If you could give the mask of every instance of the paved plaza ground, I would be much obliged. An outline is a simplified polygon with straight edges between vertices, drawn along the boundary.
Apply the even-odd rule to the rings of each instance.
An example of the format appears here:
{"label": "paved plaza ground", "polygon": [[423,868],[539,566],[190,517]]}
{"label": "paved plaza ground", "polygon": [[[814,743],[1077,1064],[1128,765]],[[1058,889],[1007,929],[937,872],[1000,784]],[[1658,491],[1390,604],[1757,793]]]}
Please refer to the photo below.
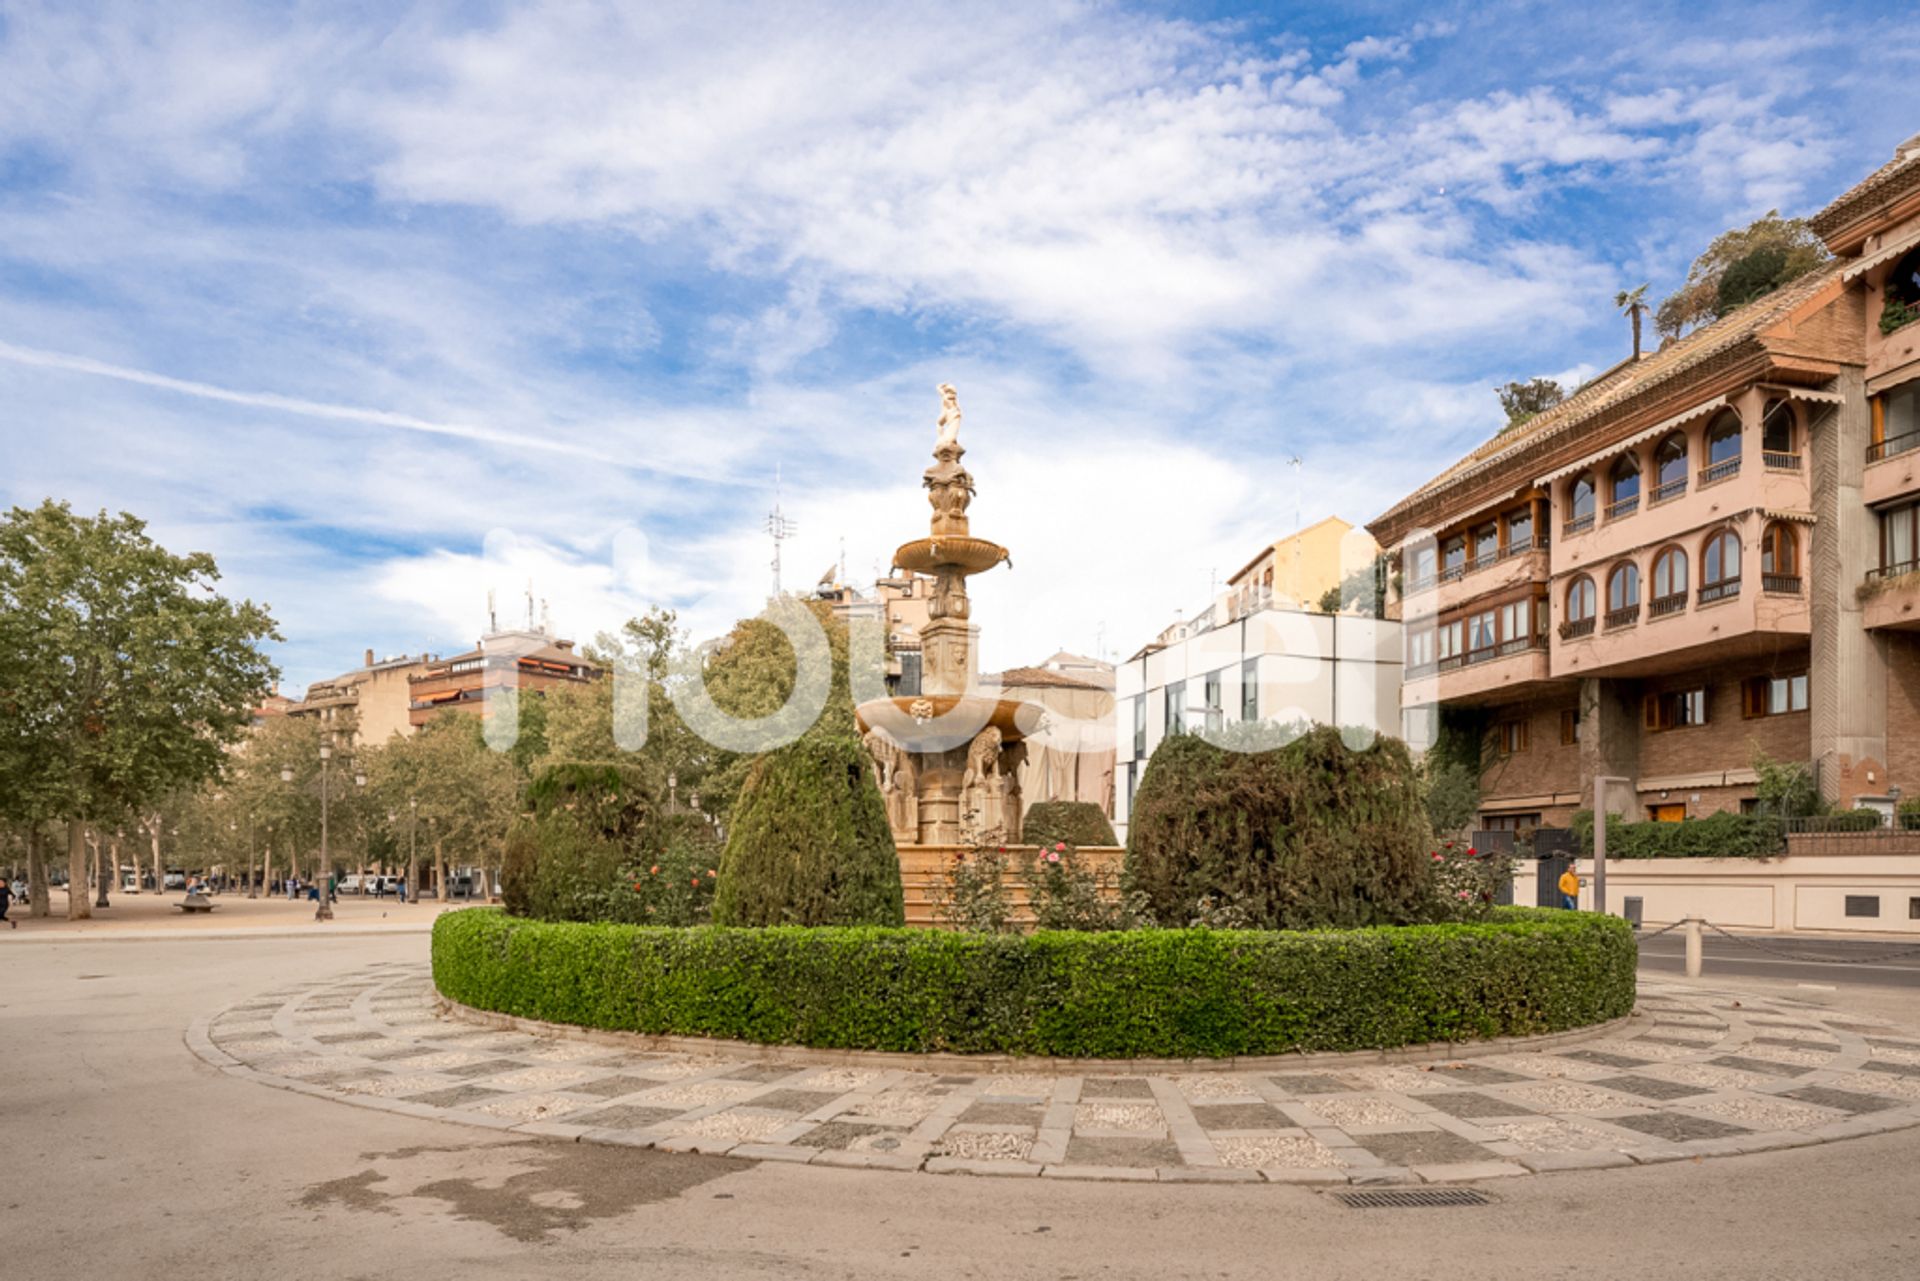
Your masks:
{"label": "paved plaza ground", "polygon": [[[23,1277],[609,1277],[1518,1276],[1909,1277],[1920,1242],[1920,1128],[1719,1159],[1660,1160],[1661,1148],[1846,1125],[1910,1108],[1914,1037],[1886,1024],[1920,1023],[1910,991],[1811,992],[1750,982],[1650,986],[1644,1033],[1551,1051],[1556,1066],[1464,1061],[1520,1080],[1372,1076],[1338,1068],[1338,1091],[1264,1072],[1268,1086],[1212,1073],[1148,1081],[1144,1098],[1128,1074],[1044,1078],[1044,1087],[980,1079],[856,1080],[831,1068],[696,1060],[473,1029],[427,1016],[423,936],[298,936],[111,941],[50,936],[1,952],[0,1027],[11,1069],[0,1102],[0,1270]],[[1387,1168],[1400,1145],[1467,1143],[1522,1167],[1526,1154],[1492,1147],[1505,1125],[1583,1128],[1612,1142],[1586,1151],[1656,1158],[1656,1164],[1499,1178],[1481,1184],[1495,1203],[1463,1210],[1349,1210],[1311,1186],[948,1176],[848,1167],[821,1158],[888,1154],[873,1136],[929,1145],[923,1165],[952,1137],[977,1134],[1096,1144],[1105,1155],[1163,1142],[1188,1166],[1259,1177],[1271,1157],[1270,1140],[1311,1138],[1342,1159],[1366,1152]],[[604,1130],[644,1137],[651,1106],[727,1142],[817,1149],[810,1165],[537,1136],[511,1128],[632,1109]],[[188,1030],[199,1022],[220,1055],[252,1056],[295,1089],[267,1088],[190,1051]],[[416,1110],[418,1093],[379,1092],[382,1079],[457,1092]],[[1687,1138],[1672,1117],[1733,1128],[1738,1134]],[[1220,1161],[1195,1164],[1199,1139]],[[380,1106],[346,1106],[324,1090]],[[1144,1132],[1153,1110],[1166,1137]]]}

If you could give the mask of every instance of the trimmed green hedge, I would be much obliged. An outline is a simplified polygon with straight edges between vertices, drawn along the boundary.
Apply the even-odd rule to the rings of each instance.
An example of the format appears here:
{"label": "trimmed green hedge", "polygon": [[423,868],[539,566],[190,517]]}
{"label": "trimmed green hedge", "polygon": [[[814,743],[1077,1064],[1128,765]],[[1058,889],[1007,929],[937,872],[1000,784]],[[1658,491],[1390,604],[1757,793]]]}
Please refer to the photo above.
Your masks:
{"label": "trimmed green hedge", "polygon": [[1076,846],[1116,846],[1118,841],[1113,828],[1100,806],[1085,801],[1044,801],[1029,805],[1022,819],[1021,843],[1036,845],[1051,845],[1061,841]]}
{"label": "trimmed green hedge", "polygon": [[[1680,822],[1628,821],[1610,811],[1607,855],[1611,859],[1684,858],[1771,858],[1784,853],[1783,825],[1777,817],[1726,812]],[[1581,810],[1573,815],[1572,828],[1583,856],[1593,855],[1593,819],[1591,811]]]}
{"label": "trimmed green hedge", "polygon": [[523,1017],[599,1028],[833,1048],[1096,1057],[1217,1057],[1303,1050],[1337,1051],[1559,1031],[1625,1016],[1634,1004],[1637,946],[1624,920],[1584,913],[1503,908],[1491,922],[1298,933],[1196,930],[1000,935],[880,928],[681,929],[528,921],[491,909],[468,909],[437,917],[431,938],[434,981],[443,996],[470,1007]]}

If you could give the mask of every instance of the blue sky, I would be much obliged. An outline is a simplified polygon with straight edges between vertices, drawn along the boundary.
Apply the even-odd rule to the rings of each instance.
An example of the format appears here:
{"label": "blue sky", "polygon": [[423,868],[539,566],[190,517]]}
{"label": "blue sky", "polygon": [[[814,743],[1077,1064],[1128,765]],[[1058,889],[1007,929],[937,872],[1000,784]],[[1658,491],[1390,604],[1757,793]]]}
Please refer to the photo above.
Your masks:
{"label": "blue sky", "polygon": [[1498,425],[1495,383],[1546,373],[1574,382],[1626,353],[1613,291],[1648,280],[1661,297],[1715,232],[1774,208],[1805,214],[1886,158],[1920,123],[1906,117],[1920,33],[1887,5],[1140,5],[306,4],[0,3],[0,501],[134,510],[171,546],[214,552],[233,591],[270,602],[288,637],[278,656],[294,689],[379,653],[464,648],[482,629],[489,587],[512,616],[530,579],[561,631],[585,637],[657,600],[709,635],[765,598],[770,547],[759,529],[779,475],[800,535],[787,547],[787,584],[808,585],[841,555],[863,577],[920,531],[938,381],[959,385],[980,533],[1012,546],[1016,565],[977,584],[987,667],[1036,661],[1057,647],[1130,651],[1296,519],[1370,517]]}

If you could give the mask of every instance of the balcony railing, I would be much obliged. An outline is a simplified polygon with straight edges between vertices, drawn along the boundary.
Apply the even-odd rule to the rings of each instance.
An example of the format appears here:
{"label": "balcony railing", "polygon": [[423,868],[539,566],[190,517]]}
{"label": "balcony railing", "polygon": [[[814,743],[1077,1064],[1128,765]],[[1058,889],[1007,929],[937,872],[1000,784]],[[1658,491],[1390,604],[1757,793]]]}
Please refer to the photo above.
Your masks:
{"label": "balcony railing", "polygon": [[1415,665],[1408,669],[1409,674],[1418,675],[1436,671],[1442,672],[1451,671],[1531,651],[1542,651],[1546,648],[1544,637],[1533,636],[1509,639],[1492,646],[1486,646],[1439,658],[1436,663]]}
{"label": "balcony railing", "polygon": [[1763,574],[1763,590],[1768,593],[1798,595],[1802,593],[1802,578],[1798,575]]}
{"label": "balcony railing", "polygon": [[1699,603],[1703,605],[1737,596],[1740,592],[1741,580],[1733,579],[1717,583],[1702,585],[1699,591]]}
{"label": "balcony railing", "polygon": [[1581,619],[1564,622],[1560,625],[1559,632],[1562,639],[1567,640],[1590,636],[1595,631],[1596,619],[1592,616]]}
{"label": "balcony railing", "polygon": [[1720,482],[1738,474],[1742,459],[1738,456],[1713,464],[1699,471],[1699,484],[1704,486]]}
{"label": "balcony railing", "polygon": [[1658,618],[1684,611],[1688,600],[1686,592],[1682,591],[1666,596],[1653,598],[1649,604],[1649,618]]}
{"label": "balcony railing", "polygon": [[1900,577],[1909,574],[1920,572],[1920,560],[1908,560],[1868,569],[1865,577],[1870,581]]}
{"label": "balcony railing", "polygon": [[1604,616],[1604,624],[1607,631],[1633,626],[1639,621],[1641,611],[1639,604],[1635,604],[1617,609],[1609,609]]}
{"label": "balcony railing", "polygon": [[1683,476],[1674,480],[1653,486],[1650,491],[1649,505],[1658,505],[1684,495],[1687,489],[1687,478]]}
{"label": "balcony railing", "polygon": [[1444,567],[1439,571],[1438,580],[1443,583],[1453,582],[1463,578],[1468,568],[1464,561],[1460,563]]}
{"label": "balcony railing", "polygon": [[1870,463],[1899,455],[1920,447],[1920,429],[1898,434],[1867,446],[1866,461]]}
{"label": "balcony railing", "polygon": [[1611,503],[1607,506],[1606,515],[1609,521],[1620,519],[1634,514],[1639,508],[1639,496],[1635,495]]}
{"label": "balcony railing", "polygon": [[1502,642],[1496,648],[1496,657],[1507,657],[1532,650],[1545,649],[1543,638],[1535,636],[1512,638]]}
{"label": "balcony railing", "polygon": [[1590,512],[1584,515],[1575,517],[1565,522],[1563,526],[1563,536],[1574,536],[1588,531],[1593,528],[1595,519],[1593,513]]}
{"label": "balcony railing", "polygon": [[1802,460],[1799,454],[1763,451],[1763,464],[1766,469],[1772,470],[1797,471],[1801,469]]}

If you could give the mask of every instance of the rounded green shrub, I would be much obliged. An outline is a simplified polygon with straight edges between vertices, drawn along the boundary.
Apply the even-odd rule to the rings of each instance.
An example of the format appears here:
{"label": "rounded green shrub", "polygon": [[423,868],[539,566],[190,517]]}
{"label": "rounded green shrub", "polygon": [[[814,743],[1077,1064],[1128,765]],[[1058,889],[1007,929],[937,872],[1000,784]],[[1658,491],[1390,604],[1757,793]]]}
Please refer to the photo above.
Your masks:
{"label": "rounded green shrub", "polygon": [[808,736],[759,758],[750,770],[733,810],[713,906],[715,923],[740,926],[903,925],[904,899],[898,856],[868,754],[856,736],[823,733]]}
{"label": "rounded green shrub", "polygon": [[1508,908],[1483,922],[1298,933],[1198,929],[1017,934],[866,928],[675,929],[526,921],[487,908],[450,912],[435,919],[432,941],[433,980],[443,996],[467,1006],[514,1016],[607,1029],[849,1049],[1131,1058],[1182,1058],[1366,1049],[1563,1031],[1627,1015],[1635,999],[1637,945],[1626,921],[1596,914]]}
{"label": "rounded green shrub", "polygon": [[1076,846],[1112,846],[1118,844],[1112,825],[1098,804],[1082,801],[1047,801],[1035,803],[1026,810],[1020,827],[1023,843],[1047,846],[1061,841]]}
{"label": "rounded green shrub", "polygon": [[1163,921],[1187,921],[1201,901],[1231,904],[1256,929],[1346,928],[1430,920],[1435,911],[1429,833],[1417,771],[1404,743],[1384,736],[1362,751],[1351,750],[1332,727],[1316,727],[1284,747],[1264,752],[1229,752],[1192,735],[1169,736],[1152,756],[1133,805],[1125,867],[1127,888],[1142,895],[1154,916]]}

